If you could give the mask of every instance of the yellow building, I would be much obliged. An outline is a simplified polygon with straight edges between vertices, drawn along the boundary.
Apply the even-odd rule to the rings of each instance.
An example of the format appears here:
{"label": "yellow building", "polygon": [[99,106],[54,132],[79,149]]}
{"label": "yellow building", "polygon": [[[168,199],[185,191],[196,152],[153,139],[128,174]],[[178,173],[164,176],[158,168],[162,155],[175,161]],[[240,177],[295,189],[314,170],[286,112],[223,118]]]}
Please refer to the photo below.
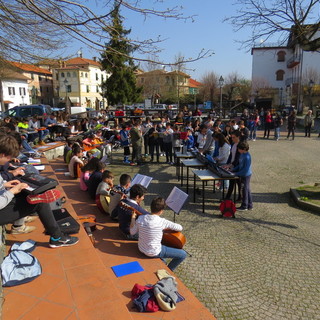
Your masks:
{"label": "yellow building", "polygon": [[94,58],[93,60],[80,57],[73,58],[65,61],[59,61],[59,67],[53,70],[55,85],[60,104],[69,100],[73,106],[88,107],[96,109],[101,109],[107,106],[106,99],[102,97],[101,83],[107,79],[107,73],[101,69],[101,64]]}
{"label": "yellow building", "polygon": [[159,97],[163,98],[168,97],[176,97],[178,98],[184,95],[189,94],[189,84],[190,76],[183,72],[175,70],[175,71],[168,72],[162,69],[145,72],[139,71],[136,76],[137,78],[137,85],[143,87],[142,93],[145,99],[152,99],[155,97]]}

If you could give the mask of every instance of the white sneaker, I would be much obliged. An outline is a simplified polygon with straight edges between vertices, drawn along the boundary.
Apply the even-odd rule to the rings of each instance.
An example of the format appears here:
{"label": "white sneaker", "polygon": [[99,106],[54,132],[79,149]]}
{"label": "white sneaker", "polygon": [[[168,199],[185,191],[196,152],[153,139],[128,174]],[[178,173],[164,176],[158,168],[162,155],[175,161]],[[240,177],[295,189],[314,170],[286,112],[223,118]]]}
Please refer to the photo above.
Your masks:
{"label": "white sneaker", "polygon": [[11,230],[11,234],[24,234],[29,233],[35,230],[37,228],[33,226],[28,226],[24,225],[22,226],[16,227],[12,226]]}
{"label": "white sneaker", "polygon": [[33,221],[37,219],[37,216],[27,216],[24,218],[24,222],[27,223],[33,222]]}

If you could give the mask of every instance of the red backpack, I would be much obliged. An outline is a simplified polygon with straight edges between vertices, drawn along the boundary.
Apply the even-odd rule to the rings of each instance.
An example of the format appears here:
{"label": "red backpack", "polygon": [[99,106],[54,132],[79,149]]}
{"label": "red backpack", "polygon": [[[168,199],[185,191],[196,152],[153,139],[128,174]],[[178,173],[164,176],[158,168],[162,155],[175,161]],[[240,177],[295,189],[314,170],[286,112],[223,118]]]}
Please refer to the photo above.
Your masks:
{"label": "red backpack", "polygon": [[233,201],[231,200],[224,200],[220,203],[220,207],[219,208],[221,212],[223,218],[235,218],[236,207]]}

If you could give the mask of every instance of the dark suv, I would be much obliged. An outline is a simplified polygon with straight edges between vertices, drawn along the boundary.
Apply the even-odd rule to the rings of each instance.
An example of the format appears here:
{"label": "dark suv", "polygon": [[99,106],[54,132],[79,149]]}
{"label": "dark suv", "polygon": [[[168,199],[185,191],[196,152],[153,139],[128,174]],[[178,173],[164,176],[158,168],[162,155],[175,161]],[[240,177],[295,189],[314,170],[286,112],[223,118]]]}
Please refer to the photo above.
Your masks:
{"label": "dark suv", "polygon": [[48,115],[52,113],[51,107],[49,105],[37,104],[39,105],[34,105],[16,106],[12,108],[11,108],[4,112],[4,117],[7,116],[19,118],[24,118],[31,117],[35,115],[42,117],[43,116]]}

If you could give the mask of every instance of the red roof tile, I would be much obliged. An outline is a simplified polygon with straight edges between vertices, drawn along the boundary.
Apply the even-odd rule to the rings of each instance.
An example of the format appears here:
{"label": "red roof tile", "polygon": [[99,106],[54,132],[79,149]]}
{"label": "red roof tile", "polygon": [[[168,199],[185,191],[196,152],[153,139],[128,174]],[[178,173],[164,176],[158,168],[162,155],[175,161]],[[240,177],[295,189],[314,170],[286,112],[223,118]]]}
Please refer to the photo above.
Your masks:
{"label": "red roof tile", "polygon": [[189,80],[189,87],[197,88],[202,86],[202,83],[199,82],[191,78]]}
{"label": "red roof tile", "polygon": [[27,72],[41,73],[42,74],[52,75],[52,73],[51,72],[47,70],[36,66],[31,64],[22,63],[18,62],[8,62],[11,64],[15,67],[19,68],[19,69],[24,71]]}
{"label": "red roof tile", "polygon": [[94,65],[100,67],[101,67],[101,65],[98,61],[90,60],[92,59],[87,59],[79,57],[78,57],[67,60],[66,63],[68,65]]}

